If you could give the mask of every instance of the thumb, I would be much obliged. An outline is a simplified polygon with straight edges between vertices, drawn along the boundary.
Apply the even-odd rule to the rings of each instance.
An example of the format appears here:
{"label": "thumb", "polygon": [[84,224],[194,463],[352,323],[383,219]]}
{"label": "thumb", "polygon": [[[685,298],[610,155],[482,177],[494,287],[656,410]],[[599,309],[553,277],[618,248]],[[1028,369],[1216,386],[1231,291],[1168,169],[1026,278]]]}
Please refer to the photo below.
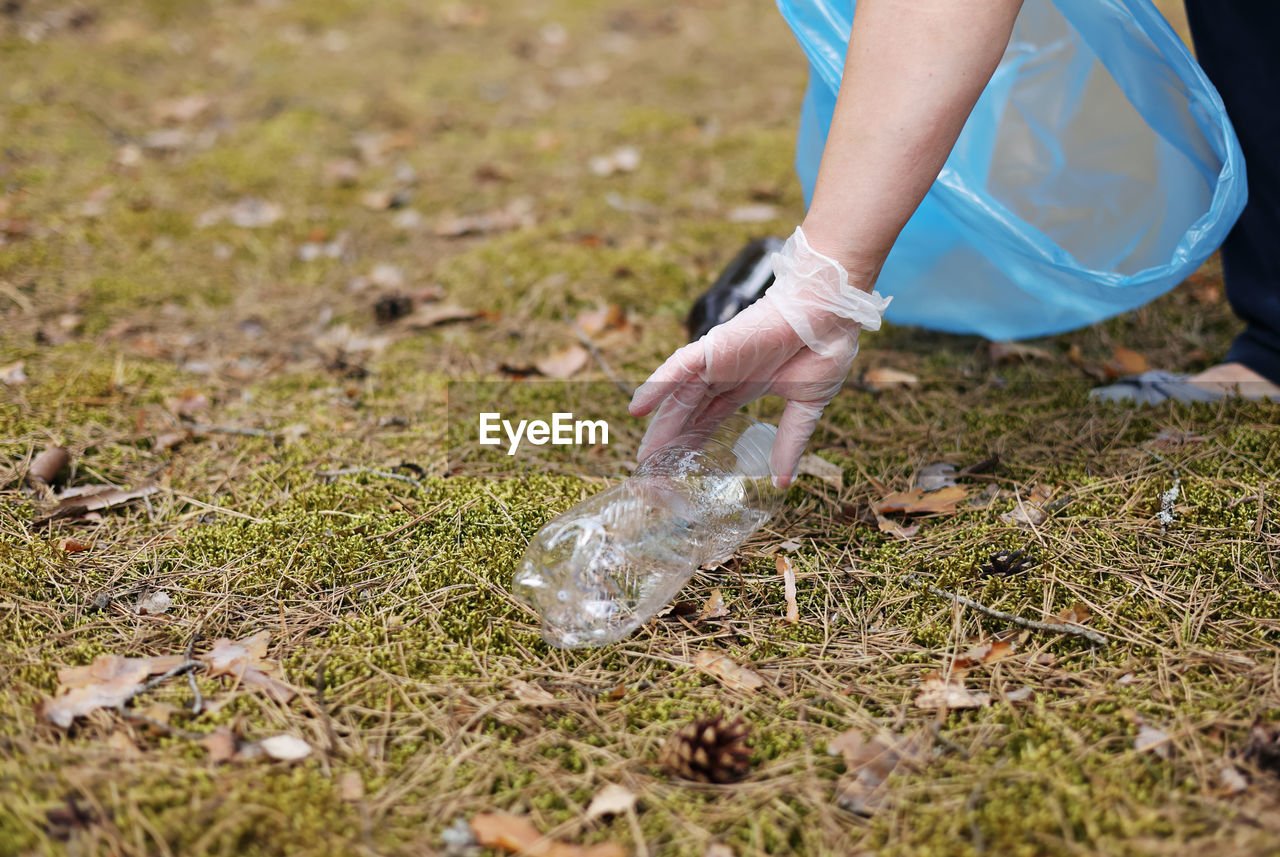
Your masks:
{"label": "thumb", "polygon": [[797,475],[798,463],[827,403],[788,401],[783,412],[772,448],[770,462],[775,484],[782,488],[788,487]]}

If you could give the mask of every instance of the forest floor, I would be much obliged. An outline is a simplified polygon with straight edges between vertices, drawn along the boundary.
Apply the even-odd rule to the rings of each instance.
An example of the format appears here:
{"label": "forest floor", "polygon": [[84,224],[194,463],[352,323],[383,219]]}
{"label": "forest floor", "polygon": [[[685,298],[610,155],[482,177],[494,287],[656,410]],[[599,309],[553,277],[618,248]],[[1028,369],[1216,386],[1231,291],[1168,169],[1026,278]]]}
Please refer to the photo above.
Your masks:
{"label": "forest floor", "polygon": [[[514,467],[449,459],[448,384],[494,381],[537,417],[563,406],[561,376],[619,415],[627,402],[609,376],[638,381],[681,341],[689,304],[750,236],[789,233],[804,210],[791,162],[806,63],[776,11],[766,2],[431,2],[130,0],[66,4],[14,0],[0,17],[0,854],[478,854],[474,836],[549,855],[1254,855],[1280,852],[1280,746],[1276,746],[1280,432],[1275,405],[1242,401],[1136,409],[1089,402],[1089,387],[1141,364],[1190,371],[1220,360],[1236,330],[1214,263],[1153,305],[1018,352],[977,339],[895,327],[865,337],[852,382],[834,401],[811,448],[830,468],[792,487],[785,512],[723,567],[698,573],[675,610],[617,645],[573,653],[549,648],[507,588],[525,542],[550,518],[626,472],[642,425],[618,416],[610,446],[587,457],[547,451]],[[718,714],[748,725],[749,771],[734,784],[695,784],[662,768],[658,752],[677,729]],[[959,485],[910,518],[884,509],[885,496],[910,489],[954,463]],[[47,445],[65,447],[70,462],[43,487],[26,478]],[[1026,550],[1037,564],[1002,576],[980,571],[999,550]],[[1068,626],[1066,632],[1029,629],[989,611]],[[607,785],[614,810],[587,809]],[[794,618],[786,601],[785,570],[795,577]],[[909,376],[883,390],[886,369]]]}

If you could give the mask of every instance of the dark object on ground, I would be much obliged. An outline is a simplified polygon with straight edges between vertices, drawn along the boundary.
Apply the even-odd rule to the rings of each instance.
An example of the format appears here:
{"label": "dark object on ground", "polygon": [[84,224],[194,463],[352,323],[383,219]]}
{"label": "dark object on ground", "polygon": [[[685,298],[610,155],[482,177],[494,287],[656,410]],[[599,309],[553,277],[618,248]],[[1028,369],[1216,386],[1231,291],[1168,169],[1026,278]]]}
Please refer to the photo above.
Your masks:
{"label": "dark object on ground", "polygon": [[686,325],[691,341],[696,341],[717,325],[729,320],[761,297],[774,280],[770,256],[782,248],[784,242],[774,236],[751,240],[724,270],[709,290],[699,297],[689,312]]}
{"label": "dark object on ground", "polygon": [[1183,402],[1199,402],[1216,401],[1224,397],[1224,393],[1200,387],[1189,382],[1187,375],[1179,375],[1161,370],[1152,370],[1139,375],[1123,378],[1111,385],[1092,389],[1089,397],[1094,400],[1111,402],[1132,401],[1135,405],[1156,404],[1171,400]]}
{"label": "dark object on ground", "polygon": [[1021,550],[1011,552],[1007,550],[1002,550],[990,556],[988,562],[979,569],[980,576],[984,578],[995,576],[1008,577],[1027,571],[1038,563],[1034,557]]}
{"label": "dark object on ground", "polygon": [[749,728],[741,718],[729,722],[721,715],[689,723],[671,735],[660,754],[659,763],[668,773],[693,781],[722,784],[735,782],[745,777],[749,770],[749,750],[745,744]]}
{"label": "dark object on ground", "polygon": [[1273,724],[1254,722],[1244,749],[1244,757],[1261,769],[1275,775],[1280,776],[1280,728]]}
{"label": "dark object on ground", "polygon": [[382,324],[387,324],[410,314],[415,306],[412,297],[397,293],[382,295],[374,304],[374,311],[377,321]]}

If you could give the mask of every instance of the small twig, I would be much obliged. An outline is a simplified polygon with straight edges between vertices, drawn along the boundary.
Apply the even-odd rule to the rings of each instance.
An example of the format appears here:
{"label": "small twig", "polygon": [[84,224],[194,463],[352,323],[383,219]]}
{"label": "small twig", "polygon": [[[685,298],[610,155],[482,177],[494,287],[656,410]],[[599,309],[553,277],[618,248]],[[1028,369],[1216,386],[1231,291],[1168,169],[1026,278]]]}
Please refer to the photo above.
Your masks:
{"label": "small twig", "polygon": [[142,684],[126,698],[125,703],[138,696],[153,689],[168,679],[203,665],[198,661],[189,659],[184,662]]}
{"label": "small twig", "polygon": [[[936,596],[948,599],[976,610],[990,617],[1035,630],[1081,636],[1099,645],[1106,645],[1110,642],[1103,634],[1081,626],[1047,622],[1029,619],[992,608],[966,597],[926,584],[925,589]],[[909,575],[906,582],[923,583],[917,575]]]}
{"label": "small twig", "polygon": [[570,323],[576,335],[604,373],[619,390],[630,399],[634,394],[634,389],[619,377],[607,361],[598,347],[587,333],[574,320]]}
{"label": "small twig", "polygon": [[329,744],[328,751],[331,755],[337,747],[337,736],[329,714],[324,695],[327,660],[327,656],[322,658],[317,668],[315,679],[316,702],[324,721]]}
{"label": "small twig", "polygon": [[258,437],[276,437],[280,432],[270,430],[247,427],[223,426],[200,424],[193,424],[188,427],[191,432],[198,434],[207,434],[214,433]]}
{"label": "small twig", "polygon": [[420,488],[422,483],[416,479],[400,474],[364,468],[347,468],[330,471],[318,471],[317,475],[325,478],[334,479],[342,476],[366,474],[404,482]]}
{"label": "small twig", "polygon": [[[203,706],[203,699],[195,677],[194,670],[188,670],[187,675],[188,681],[194,697],[191,706],[192,715],[198,715],[202,712]],[[185,657],[188,662],[193,662],[193,650],[196,643],[200,637],[199,631],[192,634],[185,651]]]}

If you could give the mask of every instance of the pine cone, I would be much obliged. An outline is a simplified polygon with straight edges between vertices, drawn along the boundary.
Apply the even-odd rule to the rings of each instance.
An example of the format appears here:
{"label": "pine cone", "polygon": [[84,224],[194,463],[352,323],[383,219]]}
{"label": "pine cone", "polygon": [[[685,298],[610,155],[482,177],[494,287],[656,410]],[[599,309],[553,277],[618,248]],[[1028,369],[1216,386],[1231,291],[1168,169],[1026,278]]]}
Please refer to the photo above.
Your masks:
{"label": "pine cone", "polygon": [[745,743],[749,730],[748,725],[740,718],[727,722],[722,715],[689,723],[672,734],[662,749],[659,758],[660,765],[671,774],[693,781],[723,784],[740,780],[748,773],[750,752]]}
{"label": "pine cone", "polygon": [[989,561],[978,570],[981,577],[988,577],[995,576],[1008,577],[1024,572],[1037,565],[1037,560],[1022,550],[1014,551],[1002,550],[989,556]]}

